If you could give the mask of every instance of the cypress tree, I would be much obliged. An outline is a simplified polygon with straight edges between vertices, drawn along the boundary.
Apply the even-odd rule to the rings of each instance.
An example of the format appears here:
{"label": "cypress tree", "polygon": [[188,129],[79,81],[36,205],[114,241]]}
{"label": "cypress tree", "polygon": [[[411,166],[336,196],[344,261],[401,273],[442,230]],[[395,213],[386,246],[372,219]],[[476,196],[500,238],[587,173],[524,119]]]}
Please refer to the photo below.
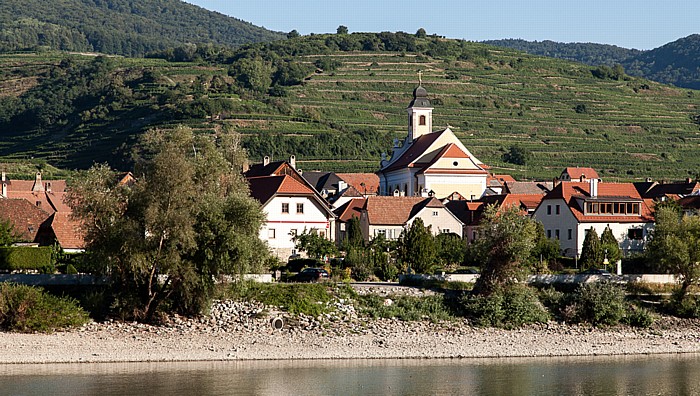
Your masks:
{"label": "cypress tree", "polygon": [[592,226],[588,231],[584,240],[582,250],[580,261],[582,269],[594,268],[600,266],[603,261],[603,255],[600,240],[597,233]]}

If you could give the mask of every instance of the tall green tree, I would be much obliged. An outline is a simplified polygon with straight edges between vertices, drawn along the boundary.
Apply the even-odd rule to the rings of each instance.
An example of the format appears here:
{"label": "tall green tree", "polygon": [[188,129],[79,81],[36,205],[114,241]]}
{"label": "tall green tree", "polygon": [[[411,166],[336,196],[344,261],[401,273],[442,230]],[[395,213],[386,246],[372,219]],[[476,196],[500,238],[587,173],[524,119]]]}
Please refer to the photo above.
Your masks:
{"label": "tall green tree", "polygon": [[686,296],[688,288],[692,285],[700,283],[700,217],[684,215],[678,207],[666,206],[656,209],[656,224],[651,239],[647,245],[646,252],[649,259],[656,263],[659,269],[677,275],[681,278],[681,298]]}
{"label": "tall green tree", "polygon": [[18,241],[21,236],[15,231],[14,226],[8,219],[0,219],[0,246],[9,246]]}
{"label": "tall green tree", "polygon": [[295,235],[292,239],[294,242],[297,249],[301,251],[305,251],[311,258],[319,259],[336,255],[338,251],[335,243],[318,234],[317,229],[305,230],[301,234]]}
{"label": "tall green tree", "polygon": [[212,295],[215,277],[225,274],[236,274],[255,270],[265,260],[269,250],[257,237],[264,217],[259,204],[249,197],[247,185],[240,174],[242,154],[236,140],[225,137],[217,140],[205,135],[194,135],[190,129],[179,128],[174,130],[153,130],[144,135],[136,150],[135,182],[131,185],[117,185],[115,175],[106,165],[94,166],[77,180],[70,193],[69,200],[75,214],[82,218],[86,231],[87,252],[94,261],[104,263],[104,271],[110,275],[116,308],[123,316],[145,321],[157,319],[160,314],[172,310],[185,314],[195,314],[207,307]]}
{"label": "tall green tree", "polygon": [[455,267],[461,264],[464,260],[466,252],[466,241],[454,233],[440,233],[435,238],[435,242],[437,253],[437,257],[440,265],[448,267]]}
{"label": "tall green tree", "polygon": [[349,246],[360,247],[364,246],[364,239],[359,218],[353,216],[349,221],[347,225],[347,245]]}
{"label": "tall green tree", "polygon": [[610,264],[613,265],[618,262],[617,261],[622,259],[622,252],[619,246],[619,242],[615,237],[610,227],[606,227],[601,235],[601,248],[604,258],[608,257],[607,258]]}
{"label": "tall green tree", "polygon": [[582,269],[595,268],[599,267],[602,263],[604,259],[601,248],[600,240],[596,231],[592,226],[587,232],[582,247],[581,257],[579,261]]}
{"label": "tall green tree", "polygon": [[511,207],[501,211],[494,205],[489,205],[484,212],[484,216],[478,228],[477,237],[472,246],[471,252],[475,252],[482,261],[482,269],[481,274],[474,287],[474,293],[482,295],[489,295],[501,288],[510,286],[524,276],[529,266],[528,260],[535,245],[536,229],[536,222],[530,218],[517,207]]}
{"label": "tall green tree", "polygon": [[341,34],[348,34],[349,32],[347,27],[343,25],[339,25],[341,26],[338,26],[336,33],[340,35]]}
{"label": "tall green tree", "polygon": [[417,273],[428,273],[434,267],[436,256],[435,242],[429,226],[426,228],[421,218],[416,218],[410,227],[402,232],[397,243],[397,255],[400,261],[409,269]]}

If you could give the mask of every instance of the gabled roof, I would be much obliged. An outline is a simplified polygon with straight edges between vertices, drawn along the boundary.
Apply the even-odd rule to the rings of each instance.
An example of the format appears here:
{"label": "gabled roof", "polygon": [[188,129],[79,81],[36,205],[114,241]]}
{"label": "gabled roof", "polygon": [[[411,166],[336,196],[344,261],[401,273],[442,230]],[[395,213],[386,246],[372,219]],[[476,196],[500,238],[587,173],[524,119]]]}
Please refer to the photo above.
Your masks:
{"label": "gabled roof", "polygon": [[[647,200],[644,201],[632,183],[598,183],[598,193],[596,197],[591,197],[590,192],[590,183],[586,182],[561,182],[549,193],[544,197],[541,205],[544,205],[547,200],[558,199],[563,199],[579,222],[616,222],[620,223],[641,222],[653,222],[653,216]],[[584,214],[584,209],[579,203],[580,200],[594,200],[604,202],[640,202],[640,215],[636,216],[624,215],[588,215]]]}
{"label": "gabled roof", "polygon": [[481,217],[486,205],[484,202],[472,201],[451,201],[445,204],[446,208],[467,226],[479,224],[478,223],[481,219]]}
{"label": "gabled roof", "polygon": [[681,198],[678,202],[681,207],[685,209],[691,209],[700,210],[700,195],[692,195]]}
{"label": "gabled roof", "polygon": [[356,189],[352,186],[349,186],[339,194],[335,196],[335,200],[334,203],[338,199],[342,197],[363,197],[363,194]]}
{"label": "gabled roof", "polygon": [[271,162],[266,165],[262,163],[254,164],[248,169],[248,171],[244,172],[244,176],[248,178],[264,176],[269,176],[278,175],[282,174],[284,166],[288,163],[285,161],[274,161],[276,162]]}
{"label": "gabled roof", "polygon": [[[440,149],[438,153],[430,159],[426,161],[419,160],[408,166],[410,167],[423,168],[419,173],[443,173],[466,174],[487,174],[487,171],[483,169],[481,165],[477,164],[470,156],[453,143],[449,143]],[[440,159],[457,159],[466,160],[472,163],[475,169],[436,168],[435,165]],[[422,158],[429,157],[428,154]]]}
{"label": "gabled roof", "polygon": [[270,199],[276,195],[316,195],[312,189],[296,180],[293,177],[286,175],[280,176],[265,176],[249,178],[248,180],[251,196],[257,200],[264,206]]}
{"label": "gabled roof", "polygon": [[376,225],[404,225],[424,208],[429,207],[445,207],[437,198],[409,197],[377,196],[371,196],[366,198],[364,209],[367,213],[369,224]]}
{"label": "gabled roof", "polygon": [[14,231],[20,234],[23,241],[28,242],[34,242],[38,232],[42,224],[49,217],[49,213],[41,209],[27,200],[21,199],[0,199],[0,220],[8,219],[13,226]]}
{"label": "gabled roof", "polygon": [[85,247],[84,234],[81,228],[81,224],[79,221],[72,219],[70,213],[56,212],[49,219],[49,225],[54,234],[56,239],[61,247],[64,249],[82,249]]}
{"label": "gabled roof", "polygon": [[334,212],[338,218],[339,221],[345,222],[349,221],[353,217],[360,218],[362,209],[365,206],[366,198],[353,198],[336,209]]}
{"label": "gabled roof", "polygon": [[550,191],[551,191],[553,184],[552,182],[523,182],[513,181],[515,182],[506,181],[504,186],[505,190],[504,192],[512,194],[529,194],[527,195],[537,194],[544,195]]}
{"label": "gabled roof", "polygon": [[665,183],[649,182],[633,183],[643,198],[659,199],[663,197],[668,197],[676,199],[680,197],[687,196],[700,191],[700,183],[696,181],[689,180],[682,182]]}
{"label": "gabled roof", "polygon": [[581,181],[581,177],[584,177],[584,180],[599,179],[599,175],[593,168],[587,167],[568,167],[563,170],[561,177],[564,181],[564,175],[568,175],[571,181]]}
{"label": "gabled roof", "polygon": [[415,139],[410,146],[399,158],[394,161],[386,168],[380,171],[386,172],[406,168],[412,163],[420,158],[425,152],[442,134],[445,130],[442,131],[434,132],[422,135]]}
{"label": "gabled roof", "polygon": [[49,194],[45,192],[20,191],[11,190],[8,188],[7,194],[7,198],[12,199],[21,199],[29,202],[33,205],[45,211],[49,214],[53,213],[57,210],[53,203],[49,198]]}
{"label": "gabled roof", "polygon": [[372,194],[379,194],[379,178],[377,174],[373,173],[336,173],[336,176],[365,195]]}
{"label": "gabled roof", "polygon": [[340,180],[337,175],[332,172],[306,171],[302,173],[302,177],[319,192],[326,190],[338,190],[338,181]]}

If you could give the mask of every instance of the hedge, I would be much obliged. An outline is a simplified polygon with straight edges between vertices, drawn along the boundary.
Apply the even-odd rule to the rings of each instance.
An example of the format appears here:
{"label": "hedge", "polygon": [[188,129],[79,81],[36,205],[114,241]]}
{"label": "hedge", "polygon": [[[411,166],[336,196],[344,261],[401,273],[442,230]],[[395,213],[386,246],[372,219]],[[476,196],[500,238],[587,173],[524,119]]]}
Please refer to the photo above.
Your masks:
{"label": "hedge", "polygon": [[53,258],[53,247],[0,247],[0,270],[12,271],[23,270],[34,270],[42,272],[53,272],[54,265]]}

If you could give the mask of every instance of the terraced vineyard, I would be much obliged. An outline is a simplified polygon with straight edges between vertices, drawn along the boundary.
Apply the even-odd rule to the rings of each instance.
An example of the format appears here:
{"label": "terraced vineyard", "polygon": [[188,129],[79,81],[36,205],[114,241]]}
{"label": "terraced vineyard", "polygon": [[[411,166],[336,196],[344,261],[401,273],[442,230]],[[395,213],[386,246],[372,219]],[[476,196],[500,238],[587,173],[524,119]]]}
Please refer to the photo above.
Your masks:
{"label": "terraced vineyard", "polygon": [[[417,83],[419,70],[434,107],[434,129],[449,126],[475,155],[501,173],[508,173],[518,178],[548,179],[558,175],[565,166],[592,166],[607,180],[678,179],[697,176],[700,169],[700,107],[700,91],[673,88],[633,77],[617,80],[595,78],[589,66],[461,41],[457,43],[468,56],[428,56],[425,52],[359,51],[322,51],[294,56],[291,61],[310,66],[321,60],[335,64],[332,70],[317,69],[300,84],[288,87],[278,96],[257,95],[237,87],[237,82],[229,74],[229,65],[170,63],[161,60],[116,58],[117,70],[146,70],[159,76],[147,82],[142,78],[129,85],[137,99],[112,114],[112,121],[88,121],[64,128],[62,134],[17,134],[1,130],[0,154],[6,158],[41,157],[58,166],[87,167],[95,160],[111,160],[125,153],[134,136],[149,127],[185,124],[204,133],[239,132],[253,160],[269,155],[278,160],[294,154],[304,170],[376,171],[381,153],[390,151],[393,139],[406,136],[406,108]],[[9,61],[21,65],[28,85],[42,64],[56,62],[24,55],[22,59],[8,56],[0,58],[4,70]],[[184,116],[177,111],[204,98],[225,102],[225,109],[194,117],[191,111]],[[534,155],[523,167],[502,162],[501,155],[513,144],[529,150]],[[16,95],[16,84],[0,84],[0,95]],[[214,90],[214,81],[224,81],[229,88]],[[174,90],[181,92],[177,102],[168,102]]]}

